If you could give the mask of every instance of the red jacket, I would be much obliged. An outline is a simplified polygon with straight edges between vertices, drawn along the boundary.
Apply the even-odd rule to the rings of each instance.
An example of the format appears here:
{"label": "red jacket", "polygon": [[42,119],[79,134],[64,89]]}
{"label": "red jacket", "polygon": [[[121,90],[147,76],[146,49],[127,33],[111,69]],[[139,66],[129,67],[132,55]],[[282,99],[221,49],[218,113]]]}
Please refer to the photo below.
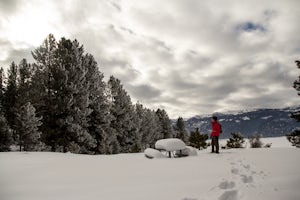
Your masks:
{"label": "red jacket", "polygon": [[217,122],[212,122],[212,131],[210,135],[212,136],[216,136],[219,137],[221,129],[220,124]]}

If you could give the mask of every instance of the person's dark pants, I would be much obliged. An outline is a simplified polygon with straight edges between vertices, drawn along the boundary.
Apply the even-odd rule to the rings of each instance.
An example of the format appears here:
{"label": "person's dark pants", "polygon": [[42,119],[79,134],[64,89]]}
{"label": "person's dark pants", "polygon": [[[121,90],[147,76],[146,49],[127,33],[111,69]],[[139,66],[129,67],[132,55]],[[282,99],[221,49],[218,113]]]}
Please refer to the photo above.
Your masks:
{"label": "person's dark pants", "polygon": [[[219,137],[217,136],[212,136],[212,140],[211,144],[212,148],[212,152],[220,153],[219,152]],[[216,146],[216,150],[215,152],[215,148]]]}

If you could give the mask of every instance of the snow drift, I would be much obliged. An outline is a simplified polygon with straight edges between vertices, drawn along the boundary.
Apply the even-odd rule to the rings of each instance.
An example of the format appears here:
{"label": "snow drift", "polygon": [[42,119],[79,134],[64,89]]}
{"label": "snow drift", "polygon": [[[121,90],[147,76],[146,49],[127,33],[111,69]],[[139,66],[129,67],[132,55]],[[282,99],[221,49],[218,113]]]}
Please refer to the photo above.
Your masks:
{"label": "snow drift", "polygon": [[93,156],[57,153],[35,152],[0,152],[0,199],[7,200],[80,200],[84,199],[93,200],[194,200],[254,200],[298,200],[300,195],[300,176],[299,172],[300,160],[300,150],[290,146],[286,147],[280,144],[277,148],[274,142],[273,148],[251,149],[237,149],[221,150],[219,155],[209,153],[210,149],[198,151],[198,156],[186,157],[179,159],[146,159],[143,153],[134,154],[102,155]]}
{"label": "snow drift", "polygon": [[166,156],[164,155],[159,151],[155,149],[149,148],[147,148],[144,152],[144,153],[146,157],[151,159],[154,158],[166,158]]}

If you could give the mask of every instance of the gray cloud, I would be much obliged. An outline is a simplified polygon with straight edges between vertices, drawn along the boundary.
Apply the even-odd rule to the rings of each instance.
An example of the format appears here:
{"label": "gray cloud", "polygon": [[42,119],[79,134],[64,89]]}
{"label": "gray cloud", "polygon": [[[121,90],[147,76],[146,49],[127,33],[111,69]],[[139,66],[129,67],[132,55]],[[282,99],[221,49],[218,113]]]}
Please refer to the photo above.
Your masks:
{"label": "gray cloud", "polygon": [[112,2],[108,2],[118,11],[121,12],[122,10],[121,6],[115,2],[111,1]]}
{"label": "gray cloud", "polygon": [[[300,17],[298,0],[262,1],[257,0],[241,2],[237,0],[222,1],[208,0],[203,1],[189,0],[184,1],[170,0],[163,1],[153,0],[148,2],[140,1],[99,1],[95,0],[87,1],[51,1],[44,5],[33,0],[27,1],[1,1],[1,9],[10,11],[11,15],[0,14],[4,18],[10,20],[12,16],[18,17],[27,16],[23,9],[15,12],[26,5],[37,5],[32,7],[32,13],[42,10],[51,12],[51,16],[38,24],[46,28],[48,33],[57,33],[57,37],[65,36],[72,39],[77,38],[84,46],[86,51],[93,54],[106,78],[113,75],[120,79],[134,100],[139,100],[147,106],[154,109],[161,107],[166,109],[170,116],[174,118],[180,115],[184,117],[217,111],[243,109],[258,107],[281,107],[298,104],[297,92],[290,86],[299,74],[293,60],[299,59],[300,29],[297,23]],[[0,41],[3,52],[8,55],[5,59],[0,60],[0,64],[5,65],[13,60],[29,56],[30,50],[34,47],[23,37],[13,39],[0,35]],[[4,30],[8,26],[2,23],[0,27]],[[46,35],[35,35],[44,39]],[[19,48],[23,41],[25,48]]]}
{"label": "gray cloud", "polygon": [[0,9],[1,13],[5,13],[7,15],[15,13],[18,8],[19,2],[18,0],[1,0],[0,3]]}
{"label": "gray cloud", "polygon": [[30,47],[26,46],[26,48],[15,48],[9,41],[5,40],[0,40],[0,50],[3,54],[5,52],[0,59],[0,67],[2,67],[5,69],[7,69],[14,60],[15,63],[19,63],[23,58],[25,58],[30,62],[34,61],[33,60],[31,55],[31,51],[35,48],[32,46]]}
{"label": "gray cloud", "polygon": [[144,85],[146,84],[140,85],[135,85],[129,84],[128,86],[127,84],[128,91],[132,94],[135,99],[140,101],[143,102],[150,102],[154,99],[159,99],[162,92],[159,90],[149,85]]}

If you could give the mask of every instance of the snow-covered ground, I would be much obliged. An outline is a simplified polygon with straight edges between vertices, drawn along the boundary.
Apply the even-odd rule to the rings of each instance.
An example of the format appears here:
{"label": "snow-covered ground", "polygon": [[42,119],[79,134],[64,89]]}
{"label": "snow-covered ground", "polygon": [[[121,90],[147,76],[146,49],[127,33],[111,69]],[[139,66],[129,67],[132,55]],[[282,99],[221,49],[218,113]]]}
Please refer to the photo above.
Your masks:
{"label": "snow-covered ground", "polygon": [[239,199],[252,200],[300,200],[300,175],[299,171],[300,161],[300,149],[291,147],[284,137],[280,138],[263,139],[267,143],[273,143],[272,148],[252,149],[239,149],[221,150],[220,154],[209,154],[209,149],[198,152],[198,156],[180,158],[146,159],[143,153],[133,154],[123,154],[106,156],[102,155],[95,156],[55,153],[34,153],[18,152],[0,153],[0,200],[7,200],[235,200]]}

